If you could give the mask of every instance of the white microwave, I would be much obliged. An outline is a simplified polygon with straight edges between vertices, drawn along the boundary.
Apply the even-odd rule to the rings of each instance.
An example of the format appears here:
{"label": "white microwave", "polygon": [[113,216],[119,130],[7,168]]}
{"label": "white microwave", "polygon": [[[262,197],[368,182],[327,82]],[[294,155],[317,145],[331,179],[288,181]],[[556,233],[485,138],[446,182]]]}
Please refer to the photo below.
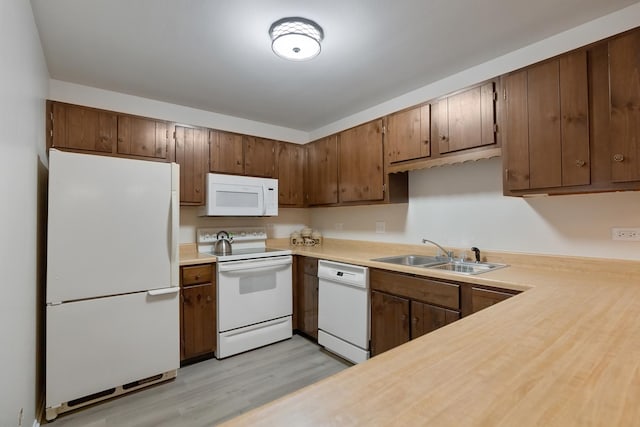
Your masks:
{"label": "white microwave", "polygon": [[208,173],[206,183],[206,204],[201,210],[200,216],[278,216],[278,179],[240,176]]}

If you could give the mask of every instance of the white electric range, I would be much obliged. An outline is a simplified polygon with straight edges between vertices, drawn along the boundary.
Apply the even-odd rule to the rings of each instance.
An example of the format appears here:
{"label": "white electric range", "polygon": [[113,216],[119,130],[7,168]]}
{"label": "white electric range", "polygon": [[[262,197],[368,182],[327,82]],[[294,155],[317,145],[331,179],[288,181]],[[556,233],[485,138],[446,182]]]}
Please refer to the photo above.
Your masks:
{"label": "white electric range", "polygon": [[232,237],[231,254],[216,256],[217,260],[217,346],[216,357],[220,359],[292,337],[292,261],[291,250],[266,248],[266,229],[259,227],[237,227],[223,229],[203,228],[197,229],[197,243],[199,252],[213,254],[218,232],[225,231]]}

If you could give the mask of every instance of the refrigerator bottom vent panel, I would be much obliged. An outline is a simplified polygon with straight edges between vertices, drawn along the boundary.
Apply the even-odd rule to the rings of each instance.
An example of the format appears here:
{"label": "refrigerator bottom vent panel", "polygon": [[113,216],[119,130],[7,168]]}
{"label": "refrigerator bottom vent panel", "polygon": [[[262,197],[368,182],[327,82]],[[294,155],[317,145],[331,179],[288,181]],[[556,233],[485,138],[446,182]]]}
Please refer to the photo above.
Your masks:
{"label": "refrigerator bottom vent panel", "polygon": [[167,381],[173,379],[177,376],[177,370],[173,370],[152,377],[143,379],[87,396],[67,402],[55,407],[47,407],[45,416],[48,422],[54,420],[58,415],[115,397],[132,392],[151,385]]}

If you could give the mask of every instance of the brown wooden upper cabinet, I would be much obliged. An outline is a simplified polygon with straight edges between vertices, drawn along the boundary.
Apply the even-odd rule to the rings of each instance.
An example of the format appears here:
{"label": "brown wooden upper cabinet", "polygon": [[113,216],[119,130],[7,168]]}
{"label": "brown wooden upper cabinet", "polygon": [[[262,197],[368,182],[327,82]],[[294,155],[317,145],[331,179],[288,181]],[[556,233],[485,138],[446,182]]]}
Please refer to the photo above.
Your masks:
{"label": "brown wooden upper cabinet", "polygon": [[113,153],[117,134],[117,115],[111,112],[56,102],[48,101],[50,112],[49,122],[50,126],[50,147],[79,150],[91,152]]}
{"label": "brown wooden upper cabinet", "polygon": [[175,160],[180,166],[180,202],[184,205],[203,205],[205,201],[205,183],[206,175],[209,170],[208,160],[209,158],[208,147],[208,130],[203,128],[181,126],[175,125]]}
{"label": "brown wooden upper cabinet", "polygon": [[495,144],[497,142],[496,135],[496,107],[495,82],[490,82],[483,85],[443,98],[432,103],[431,110],[431,139],[438,147],[438,154],[445,154],[467,149]]}
{"label": "brown wooden upper cabinet", "polygon": [[276,146],[277,142],[271,139],[259,138],[251,136],[243,136],[244,165],[244,174],[248,176],[255,176],[272,178],[276,176],[275,168],[276,152]]}
{"label": "brown wooden upper cabinet", "polygon": [[338,151],[339,167],[339,202],[375,201],[384,199],[383,151],[382,130],[382,118],[339,133]]}
{"label": "brown wooden upper cabinet", "polygon": [[88,152],[93,152],[125,157],[143,158],[152,160],[169,161],[170,157],[169,142],[169,127],[167,122],[153,119],[123,114],[102,110],[52,101],[48,101],[48,107],[50,111],[50,125],[51,147]]}
{"label": "brown wooden upper cabinet", "polygon": [[215,130],[211,130],[209,134],[209,158],[210,171],[216,173],[266,177],[275,177],[276,141],[245,135]]}
{"label": "brown wooden upper cabinet", "polygon": [[504,160],[505,176],[505,191],[549,188],[590,184],[589,127],[588,81],[587,72],[587,55],[585,51],[577,51],[509,75],[505,78],[506,114],[506,139]]}
{"label": "brown wooden upper cabinet", "polygon": [[163,121],[133,116],[118,115],[118,124],[117,153],[122,154],[135,156],[168,160],[169,156],[169,152],[168,148],[169,138],[168,124]]}
{"label": "brown wooden upper cabinet", "polygon": [[612,39],[609,43],[609,66],[611,144],[611,178],[613,182],[640,181],[640,31],[636,30],[620,37]]}
{"label": "brown wooden upper cabinet", "polygon": [[244,135],[214,130],[209,131],[209,151],[210,159],[209,164],[211,172],[227,174],[244,174],[243,136]]}
{"label": "brown wooden upper cabinet", "polygon": [[386,132],[387,156],[389,163],[393,163],[429,157],[431,153],[430,135],[431,129],[430,104],[424,105],[390,115],[387,119]]}
{"label": "brown wooden upper cabinet", "polygon": [[338,168],[337,135],[333,135],[310,143],[305,145],[306,153],[306,176],[305,180],[306,184],[305,194],[306,204],[311,205],[334,204],[338,202]]}
{"label": "brown wooden upper cabinet", "polygon": [[283,206],[300,207],[304,205],[304,178],[303,180],[305,161],[305,149],[303,145],[281,142],[279,142],[277,150],[277,173],[279,194],[278,199],[279,205]]}

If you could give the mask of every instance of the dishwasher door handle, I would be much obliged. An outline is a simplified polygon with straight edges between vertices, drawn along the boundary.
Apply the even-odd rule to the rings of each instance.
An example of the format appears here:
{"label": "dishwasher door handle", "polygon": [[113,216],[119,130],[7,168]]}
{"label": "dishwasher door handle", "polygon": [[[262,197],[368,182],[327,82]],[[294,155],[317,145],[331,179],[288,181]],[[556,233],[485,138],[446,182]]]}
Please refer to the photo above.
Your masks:
{"label": "dishwasher door handle", "polygon": [[368,284],[366,283],[357,282],[357,283],[345,281],[340,281],[319,277],[319,284],[325,283],[326,284],[330,284],[340,286],[347,286],[352,288],[361,289],[365,290],[368,289]]}

